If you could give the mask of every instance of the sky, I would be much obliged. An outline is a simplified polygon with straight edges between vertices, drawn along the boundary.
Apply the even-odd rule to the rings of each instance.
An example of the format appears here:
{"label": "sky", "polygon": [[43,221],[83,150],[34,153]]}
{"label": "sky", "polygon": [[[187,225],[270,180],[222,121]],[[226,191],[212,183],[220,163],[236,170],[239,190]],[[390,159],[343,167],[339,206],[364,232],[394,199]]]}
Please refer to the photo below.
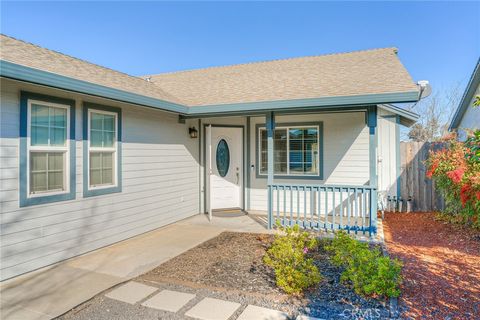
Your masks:
{"label": "sky", "polygon": [[480,55],[480,2],[252,2],[92,2],[1,2],[1,33],[132,75],[141,75],[240,63],[395,46],[399,49],[399,57],[415,81],[428,79],[435,91],[458,86],[463,90]]}

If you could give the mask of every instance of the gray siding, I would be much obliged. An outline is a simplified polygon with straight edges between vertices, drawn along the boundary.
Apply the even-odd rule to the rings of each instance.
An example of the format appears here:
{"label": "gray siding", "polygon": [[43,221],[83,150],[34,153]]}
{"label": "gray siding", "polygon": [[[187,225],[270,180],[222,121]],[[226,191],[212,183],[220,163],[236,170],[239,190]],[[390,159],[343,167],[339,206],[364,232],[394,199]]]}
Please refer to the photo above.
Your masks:
{"label": "gray siding", "polygon": [[463,141],[467,138],[468,134],[468,130],[475,130],[480,129],[480,107],[474,108],[473,107],[474,100],[476,96],[480,95],[480,86],[478,86],[473,98],[472,99],[469,104],[469,106],[464,113],[458,126],[459,139]]}
{"label": "gray siding", "polygon": [[389,196],[397,196],[397,182],[399,178],[399,162],[397,162],[397,154],[399,146],[400,137],[396,135],[400,133],[397,129],[398,125],[395,115],[386,111],[380,110],[378,122],[378,150],[377,148],[378,156],[378,190],[382,198]]}
{"label": "gray siding", "polygon": [[[368,128],[365,123],[365,114],[362,112],[354,113],[342,113],[298,115],[280,116],[276,117],[276,122],[280,123],[293,122],[323,122],[323,165],[324,180],[290,180],[275,179],[275,182],[294,183],[344,185],[364,185],[368,183],[369,179],[369,137]],[[250,204],[250,209],[254,211],[263,211],[267,210],[267,178],[257,178],[255,169],[250,171],[251,183],[251,188],[250,193],[251,197]],[[251,119],[251,135],[250,139],[251,147],[250,163],[255,164],[256,159],[255,128],[256,124],[261,123],[265,123],[265,118],[261,117],[256,117]]]}
{"label": "gray siding", "polygon": [[[199,172],[198,139],[188,138],[188,127],[194,123],[180,124],[176,115],[150,109],[24,84],[2,79],[0,111],[0,177],[1,279],[6,279],[137,235],[193,215],[199,212]],[[77,192],[75,200],[59,202],[20,208],[18,187],[19,147],[19,102],[20,90],[24,90],[61,97],[76,99],[76,158]],[[123,126],[122,160],[123,170],[123,191],[119,193],[87,198],[83,198],[82,101],[98,103],[122,108]]]}

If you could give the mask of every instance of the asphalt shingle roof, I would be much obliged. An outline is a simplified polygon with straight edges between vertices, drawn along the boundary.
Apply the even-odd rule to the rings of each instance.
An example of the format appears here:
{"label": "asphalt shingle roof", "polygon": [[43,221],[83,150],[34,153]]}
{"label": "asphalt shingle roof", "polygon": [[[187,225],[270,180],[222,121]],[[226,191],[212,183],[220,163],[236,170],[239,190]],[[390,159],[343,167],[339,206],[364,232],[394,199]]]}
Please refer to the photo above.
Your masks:
{"label": "asphalt shingle roof", "polygon": [[0,58],[6,61],[32,68],[144,96],[191,107],[265,101],[276,101],[300,99],[392,93],[417,92],[417,88],[410,76],[397,57],[397,50],[393,48],[376,49],[346,53],[296,58],[209,68],[171,73],[152,75],[150,82],[141,77],[136,77],[97,65],[54,51],[6,36],[0,35]]}
{"label": "asphalt shingle roof", "polygon": [[345,53],[252,63],[154,75],[150,75],[152,82],[191,106],[194,106],[300,99],[405,92],[417,91],[418,89],[397,56],[395,47]]}
{"label": "asphalt shingle roof", "polygon": [[174,103],[181,103],[178,99],[164,91],[159,87],[139,77],[136,77],[78,59],[55,51],[43,48],[36,45],[15,39],[2,34],[0,38],[0,58],[6,61],[41,70],[97,84],[116,89],[130,92]]}

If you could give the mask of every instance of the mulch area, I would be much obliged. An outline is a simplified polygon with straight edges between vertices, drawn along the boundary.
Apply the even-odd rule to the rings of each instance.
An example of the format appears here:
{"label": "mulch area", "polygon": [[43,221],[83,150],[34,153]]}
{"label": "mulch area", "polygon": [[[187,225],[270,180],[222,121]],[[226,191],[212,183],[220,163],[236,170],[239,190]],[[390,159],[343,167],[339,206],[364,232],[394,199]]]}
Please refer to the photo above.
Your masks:
{"label": "mulch area", "polygon": [[480,319],[480,234],[475,231],[436,221],[434,213],[387,213],[383,223],[386,243],[390,254],[401,259],[404,263],[403,273],[404,281],[401,296],[399,302],[403,309],[402,318],[421,319]]}
{"label": "mulch area", "polygon": [[340,319],[352,314],[352,310],[362,313],[374,313],[384,318],[388,315],[388,309],[383,301],[379,301],[375,299],[366,299],[354,293],[352,289],[340,282],[341,270],[331,264],[328,253],[320,246],[319,250],[311,253],[313,258],[323,277],[322,281],[316,286],[307,290],[303,295],[289,296],[276,287],[273,271],[262,263],[262,259],[267,249],[273,240],[273,235],[244,233],[224,232],[218,236],[168,261],[149,272],[139,277],[138,280],[162,284],[180,285],[203,290],[207,289],[218,294],[222,292],[230,295],[229,299],[237,299],[231,294],[239,296],[239,302],[246,302],[284,311],[290,314],[301,313],[322,318],[335,319]]}

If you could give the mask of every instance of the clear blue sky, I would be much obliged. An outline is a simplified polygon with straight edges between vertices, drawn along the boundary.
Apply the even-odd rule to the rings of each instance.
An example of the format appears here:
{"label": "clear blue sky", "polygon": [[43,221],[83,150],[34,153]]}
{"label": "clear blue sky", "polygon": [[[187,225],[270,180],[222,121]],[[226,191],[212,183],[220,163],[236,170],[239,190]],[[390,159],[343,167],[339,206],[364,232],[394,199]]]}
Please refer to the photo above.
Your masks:
{"label": "clear blue sky", "polygon": [[5,34],[133,75],[139,75],[238,63],[384,47],[395,46],[399,48],[399,56],[415,80],[427,79],[437,88],[450,87],[460,82],[465,85],[480,54],[480,2],[384,2],[300,3],[296,2],[230,3],[106,2],[79,2],[75,3],[59,2],[3,2],[1,9],[1,32]]}

